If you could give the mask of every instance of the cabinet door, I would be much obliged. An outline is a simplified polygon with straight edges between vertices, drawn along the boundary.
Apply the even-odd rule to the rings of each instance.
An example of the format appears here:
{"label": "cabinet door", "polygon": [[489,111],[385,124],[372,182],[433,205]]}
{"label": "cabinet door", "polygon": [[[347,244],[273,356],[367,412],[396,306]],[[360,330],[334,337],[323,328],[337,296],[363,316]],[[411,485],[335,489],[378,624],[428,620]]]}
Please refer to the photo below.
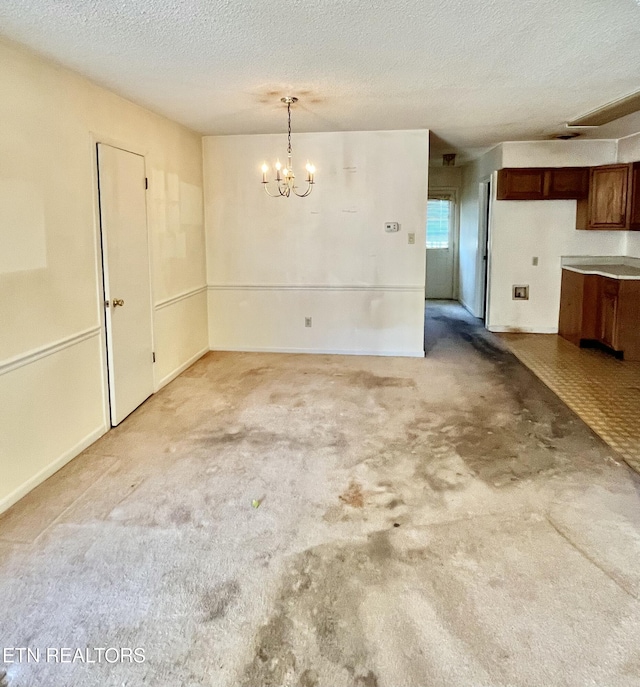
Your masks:
{"label": "cabinet door", "polygon": [[578,346],[582,338],[587,338],[582,335],[584,290],[586,275],[563,269],[561,284],[561,297],[559,317],[559,335]]}
{"label": "cabinet door", "polygon": [[545,184],[545,198],[550,199],[578,199],[587,198],[589,189],[589,168],[581,167],[567,168],[551,168],[546,171]]}
{"label": "cabinet door", "polygon": [[588,229],[626,229],[628,221],[627,210],[627,203],[630,172],[630,166],[625,164],[595,167],[591,169],[590,181],[588,215]]}
{"label": "cabinet door", "polygon": [[506,168],[499,171],[498,175],[497,194],[497,200],[542,200],[544,197],[544,186],[545,168]]}
{"label": "cabinet door", "polygon": [[618,299],[619,281],[605,278],[601,280],[599,323],[600,325],[600,334],[599,338],[602,343],[616,350],[619,350],[617,331]]}
{"label": "cabinet door", "polygon": [[640,162],[634,162],[631,171],[632,176],[630,189],[631,195],[628,206],[629,208],[629,228],[636,231],[640,230]]}

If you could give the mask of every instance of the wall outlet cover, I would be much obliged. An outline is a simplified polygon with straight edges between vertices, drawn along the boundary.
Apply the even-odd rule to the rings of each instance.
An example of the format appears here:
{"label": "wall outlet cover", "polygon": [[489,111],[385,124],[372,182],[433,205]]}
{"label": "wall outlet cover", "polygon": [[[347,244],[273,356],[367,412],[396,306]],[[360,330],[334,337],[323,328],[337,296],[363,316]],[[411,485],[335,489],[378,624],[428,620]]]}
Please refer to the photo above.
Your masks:
{"label": "wall outlet cover", "polygon": [[529,285],[513,285],[512,296],[513,300],[529,300]]}
{"label": "wall outlet cover", "polygon": [[400,226],[398,222],[386,222],[385,225],[385,232],[390,233],[394,233],[399,231],[400,227]]}

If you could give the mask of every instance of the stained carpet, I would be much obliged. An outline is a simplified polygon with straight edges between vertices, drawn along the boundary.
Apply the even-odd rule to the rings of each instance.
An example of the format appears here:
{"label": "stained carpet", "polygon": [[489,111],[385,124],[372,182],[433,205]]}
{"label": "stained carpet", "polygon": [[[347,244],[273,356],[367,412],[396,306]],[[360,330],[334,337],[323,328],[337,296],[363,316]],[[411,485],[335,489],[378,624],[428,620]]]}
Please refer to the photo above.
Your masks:
{"label": "stained carpet", "polygon": [[586,425],[494,338],[456,306],[429,308],[425,359],[210,353],[151,399],[126,420],[0,518],[0,641],[4,647],[143,647],[144,663],[9,663],[4,666],[9,686],[140,687],[144,685],[216,686],[389,687],[591,685],[640,686],[640,480]]}

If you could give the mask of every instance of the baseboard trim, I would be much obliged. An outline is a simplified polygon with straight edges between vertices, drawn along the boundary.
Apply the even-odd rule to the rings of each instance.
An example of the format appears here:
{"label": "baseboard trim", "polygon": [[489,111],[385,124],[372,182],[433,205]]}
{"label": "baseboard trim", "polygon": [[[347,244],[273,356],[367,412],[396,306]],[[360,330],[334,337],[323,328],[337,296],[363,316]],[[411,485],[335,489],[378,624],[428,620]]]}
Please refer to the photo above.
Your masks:
{"label": "baseboard trim", "polygon": [[209,351],[209,347],[207,347],[202,349],[173,371],[160,380],[155,390],[157,392],[172,381]]}
{"label": "baseboard trim", "polygon": [[0,513],[4,512],[35,488],[73,459],[108,431],[108,427],[104,425],[92,432],[75,445],[12,492],[0,500]]}
{"label": "baseboard trim", "polygon": [[558,327],[518,327],[502,325],[492,325],[486,328],[490,331],[496,333],[515,333],[550,334],[558,334]]}
{"label": "baseboard trim", "polygon": [[459,298],[459,302],[466,311],[476,319],[480,319],[478,316],[468,304],[464,301],[460,299]]}
{"label": "baseboard trim", "polygon": [[342,355],[365,356],[388,357],[424,357],[424,350],[414,351],[386,351],[364,350],[317,349],[291,348],[278,348],[230,347],[211,348],[210,350],[214,352],[235,352],[270,353],[299,354],[324,355]]}

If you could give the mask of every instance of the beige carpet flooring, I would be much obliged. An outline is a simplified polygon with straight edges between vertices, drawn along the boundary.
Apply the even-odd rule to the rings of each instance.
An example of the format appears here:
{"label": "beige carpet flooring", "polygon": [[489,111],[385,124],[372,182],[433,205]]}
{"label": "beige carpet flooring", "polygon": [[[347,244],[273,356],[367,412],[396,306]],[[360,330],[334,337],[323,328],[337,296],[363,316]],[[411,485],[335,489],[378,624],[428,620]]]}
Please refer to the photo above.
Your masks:
{"label": "beige carpet flooring", "polygon": [[640,479],[493,336],[483,331],[458,307],[440,306],[429,309],[426,359],[214,353],[207,355],[112,431],[0,518],[0,643],[5,647],[143,647],[144,663],[7,663],[5,681],[12,687],[199,687],[210,686],[389,687],[640,686]]}

